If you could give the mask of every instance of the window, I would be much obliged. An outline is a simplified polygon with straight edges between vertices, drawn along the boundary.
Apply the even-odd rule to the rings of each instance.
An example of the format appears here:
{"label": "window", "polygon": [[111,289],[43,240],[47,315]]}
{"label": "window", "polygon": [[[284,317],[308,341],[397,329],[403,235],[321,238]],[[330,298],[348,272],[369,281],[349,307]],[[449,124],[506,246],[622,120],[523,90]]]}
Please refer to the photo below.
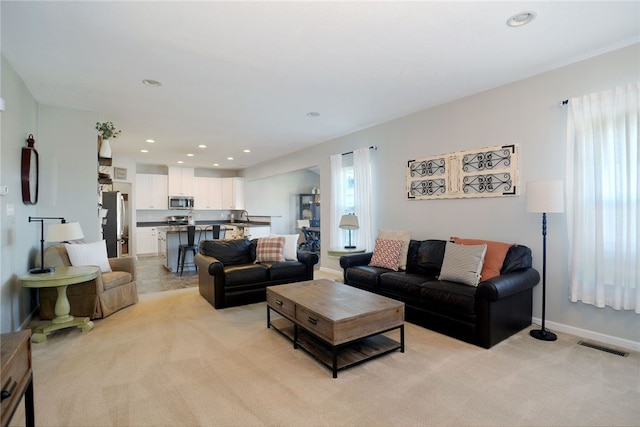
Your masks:
{"label": "window", "polygon": [[612,90],[571,99],[568,115],[567,148],[567,216],[569,236],[569,271],[571,283],[571,301],[579,301],[600,307],[609,306],[618,310],[633,310],[640,314],[640,289],[639,236],[640,228],[638,188],[638,167],[640,160],[638,155],[640,82]]}

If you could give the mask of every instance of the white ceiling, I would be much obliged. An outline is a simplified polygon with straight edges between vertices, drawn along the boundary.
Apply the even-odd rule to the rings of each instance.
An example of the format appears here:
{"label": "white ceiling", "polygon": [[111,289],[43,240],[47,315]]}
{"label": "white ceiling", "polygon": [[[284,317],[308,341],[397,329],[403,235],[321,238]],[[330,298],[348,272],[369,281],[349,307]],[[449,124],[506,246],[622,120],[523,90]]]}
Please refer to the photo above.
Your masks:
{"label": "white ceiling", "polygon": [[[640,41],[640,2],[587,1],[516,2],[512,1],[315,2],[117,1],[2,1],[1,50],[39,103],[98,112],[100,121],[112,120],[123,133],[112,145],[114,153],[134,157],[137,163],[176,165],[176,160],[184,160],[183,166],[212,167],[213,162],[228,170],[246,167],[361,129],[429,107],[489,89]],[[528,26],[512,28],[505,24],[510,15],[531,9],[538,17]],[[159,89],[142,85],[143,78],[161,81]],[[320,112],[320,117],[308,117],[307,112]],[[155,145],[144,142],[148,138],[156,139]]]}

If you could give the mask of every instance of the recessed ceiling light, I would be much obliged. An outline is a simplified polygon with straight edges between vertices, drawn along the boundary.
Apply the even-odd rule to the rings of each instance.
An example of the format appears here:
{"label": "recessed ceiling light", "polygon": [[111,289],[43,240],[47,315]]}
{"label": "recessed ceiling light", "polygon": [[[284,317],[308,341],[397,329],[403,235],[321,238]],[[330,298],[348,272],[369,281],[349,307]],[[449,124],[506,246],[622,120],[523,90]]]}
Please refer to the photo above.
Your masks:
{"label": "recessed ceiling light", "polygon": [[183,164],[184,162],[180,160],[176,162],[179,164]]}
{"label": "recessed ceiling light", "polygon": [[242,151],[245,153],[249,153],[252,151],[250,149],[246,149]]}
{"label": "recessed ceiling light", "polygon": [[318,112],[308,112],[306,115],[309,117],[317,117],[321,114]]}
{"label": "recessed ceiling light", "polygon": [[234,160],[234,157],[227,157],[227,160]]}
{"label": "recessed ceiling light", "polygon": [[188,157],[192,157],[195,155],[191,153],[188,153],[187,155]]}
{"label": "recessed ceiling light", "polygon": [[149,79],[145,79],[141,82],[146,85],[148,86],[155,87],[159,87],[162,85],[161,82],[155,80]]}
{"label": "recessed ceiling light", "polygon": [[214,163],[213,165],[214,167],[218,167],[220,165],[218,163]]}
{"label": "recessed ceiling light", "polygon": [[206,148],[207,146],[203,144],[200,144],[199,146],[198,144],[198,148]]}
{"label": "recessed ceiling light", "polygon": [[525,25],[533,21],[536,17],[536,12],[530,11],[525,11],[514,15],[509,18],[506,22],[508,26],[513,27],[517,27]]}
{"label": "recessed ceiling light", "polygon": [[143,153],[148,153],[149,151],[145,149],[141,149],[140,152]]}

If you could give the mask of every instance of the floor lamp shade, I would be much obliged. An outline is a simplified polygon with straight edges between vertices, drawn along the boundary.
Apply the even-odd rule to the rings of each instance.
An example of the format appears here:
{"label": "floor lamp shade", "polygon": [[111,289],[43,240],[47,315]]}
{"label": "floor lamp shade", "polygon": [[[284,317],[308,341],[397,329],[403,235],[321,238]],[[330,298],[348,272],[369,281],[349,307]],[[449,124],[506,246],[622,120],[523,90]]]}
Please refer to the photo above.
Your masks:
{"label": "floor lamp shade", "polygon": [[547,341],[555,341],[558,337],[551,332],[547,331],[545,327],[546,295],[546,244],[547,224],[546,213],[560,213],[564,212],[564,194],[562,181],[556,180],[550,181],[537,181],[527,183],[526,192],[526,211],[532,213],[542,213],[543,258],[542,285],[542,324],[540,330],[531,330],[530,335],[537,339]]}
{"label": "floor lamp shade", "polygon": [[359,229],[359,224],[357,216],[352,214],[342,215],[339,225],[339,228],[349,230],[349,244],[344,249],[354,249],[355,247],[351,241],[351,236],[352,230],[356,230]]}
{"label": "floor lamp shade", "polygon": [[527,183],[526,192],[526,212],[533,213],[560,213],[564,211],[564,201],[563,182],[559,180],[553,180],[551,181],[537,181]]}

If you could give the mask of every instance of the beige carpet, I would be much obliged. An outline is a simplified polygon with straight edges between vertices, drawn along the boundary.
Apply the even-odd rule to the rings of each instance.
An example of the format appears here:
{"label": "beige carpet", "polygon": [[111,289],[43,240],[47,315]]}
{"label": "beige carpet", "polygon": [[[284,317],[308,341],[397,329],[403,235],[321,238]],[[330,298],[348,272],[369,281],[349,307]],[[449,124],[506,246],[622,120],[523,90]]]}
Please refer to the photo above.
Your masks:
{"label": "beige carpet", "polygon": [[[198,293],[197,287],[142,295],[139,303],[95,323],[94,330],[84,334],[75,329],[52,335],[46,343],[32,344],[37,426],[398,426],[439,425],[445,426],[640,425],[640,354],[621,357],[576,345],[578,338],[561,334],[555,343],[541,342],[530,338],[526,330],[487,351],[407,323],[405,353],[396,352],[339,373],[338,379],[332,379],[330,371],[266,326],[265,303],[220,310],[213,309]],[[25,425],[22,405],[10,425]]]}

